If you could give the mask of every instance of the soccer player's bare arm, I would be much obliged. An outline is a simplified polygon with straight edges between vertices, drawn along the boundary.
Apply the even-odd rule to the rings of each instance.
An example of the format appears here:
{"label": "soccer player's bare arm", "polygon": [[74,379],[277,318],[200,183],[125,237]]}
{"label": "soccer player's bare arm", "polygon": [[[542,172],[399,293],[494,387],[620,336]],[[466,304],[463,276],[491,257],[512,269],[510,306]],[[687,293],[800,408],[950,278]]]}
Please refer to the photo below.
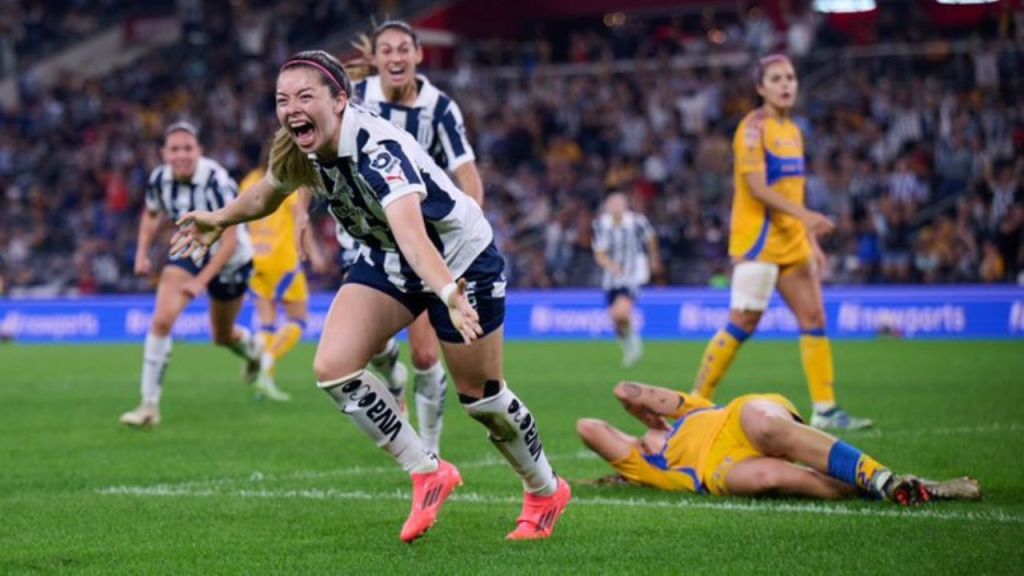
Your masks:
{"label": "soccer player's bare arm", "polygon": [[621,382],[616,387],[614,392],[616,397],[627,411],[649,428],[655,430],[669,430],[665,419],[674,415],[683,407],[685,400],[683,396],[677,392],[663,388],[645,385],[633,382]]}
{"label": "soccer player's bare arm", "polygon": [[750,172],[743,175],[752,195],[771,209],[782,211],[798,219],[815,235],[822,235],[830,233],[835,227],[834,222],[823,214],[809,210],[799,204],[787,199],[767,185],[765,172]]}
{"label": "soccer player's bare arm", "polygon": [[142,214],[138,234],[134,269],[135,275],[145,275],[150,273],[152,266],[149,256],[149,250],[163,220],[163,216],[161,212],[148,210],[148,208],[144,208]]}
{"label": "soccer player's bare arm", "polygon": [[479,316],[469,303],[465,295],[465,283],[461,281],[456,290],[452,275],[445,262],[428,237],[424,223],[418,194],[408,194],[387,204],[385,211],[387,219],[400,251],[414,271],[448,306],[454,324],[468,344],[483,333],[479,320]]}
{"label": "soccer player's bare arm", "polygon": [[648,252],[650,257],[651,271],[656,275],[661,275],[664,269],[661,258],[657,236],[653,235],[647,239]]}
{"label": "soccer player's bare arm", "polygon": [[186,257],[195,254],[204,254],[221,236],[226,228],[237,224],[262,218],[274,212],[291,192],[293,189],[272,180],[269,174],[237,198],[215,212],[198,211],[186,213],[176,223],[180,230],[171,239],[171,254],[175,257]]}
{"label": "soccer player's bare arm", "polygon": [[220,239],[220,248],[210,259],[206,265],[202,267],[195,279],[204,286],[208,285],[220,272],[234,254],[239,244],[237,232],[236,228],[232,227],[225,230]]}
{"label": "soccer player's bare arm", "polygon": [[477,168],[475,161],[469,161],[460,165],[454,170],[454,174],[460,189],[469,196],[479,205],[482,207],[484,199],[484,193],[482,181]]}
{"label": "soccer player's bare arm", "polygon": [[596,263],[602,268],[610,271],[617,276],[622,275],[622,270],[620,266],[611,259],[606,250],[595,250],[594,254]]}
{"label": "soccer player's bare arm", "polygon": [[309,261],[313,270],[319,274],[325,273],[329,267],[327,260],[315,239],[309,216],[309,209],[312,193],[308,187],[302,187],[295,192],[299,195],[294,205],[296,244],[301,258]]}

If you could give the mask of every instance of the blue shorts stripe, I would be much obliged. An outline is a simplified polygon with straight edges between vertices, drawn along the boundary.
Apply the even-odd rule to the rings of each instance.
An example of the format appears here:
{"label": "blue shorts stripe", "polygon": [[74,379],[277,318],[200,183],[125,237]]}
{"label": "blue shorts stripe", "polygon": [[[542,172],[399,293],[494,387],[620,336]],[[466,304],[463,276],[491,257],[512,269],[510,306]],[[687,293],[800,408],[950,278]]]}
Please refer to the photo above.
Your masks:
{"label": "blue shorts stripe", "polygon": [[293,283],[297,275],[298,270],[294,270],[285,274],[275,289],[275,301],[282,301],[285,294]]}

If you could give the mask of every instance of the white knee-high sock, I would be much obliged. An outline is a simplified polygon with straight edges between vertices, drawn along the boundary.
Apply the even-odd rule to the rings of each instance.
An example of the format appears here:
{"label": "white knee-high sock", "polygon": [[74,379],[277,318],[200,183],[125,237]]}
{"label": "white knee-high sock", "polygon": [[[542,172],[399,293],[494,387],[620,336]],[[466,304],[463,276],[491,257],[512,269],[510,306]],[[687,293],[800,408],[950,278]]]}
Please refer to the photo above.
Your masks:
{"label": "white knee-high sock", "polygon": [[379,374],[383,379],[388,389],[395,398],[400,398],[404,395],[405,385],[405,380],[397,381],[393,378],[395,366],[399,360],[399,353],[400,349],[395,338],[391,337],[385,346],[384,350],[372,358],[370,364]]}
{"label": "white knee-high sock", "polygon": [[155,406],[159,404],[163,385],[163,379],[169,360],[172,348],[172,336],[157,336],[151,332],[146,335],[144,347],[144,359],[141,377],[140,388],[143,403]]}
{"label": "white knee-high sock", "polygon": [[544,452],[534,418],[527,408],[508,387],[496,381],[489,381],[485,387],[485,397],[478,400],[460,395],[460,399],[469,415],[483,424],[489,431],[489,438],[512,466],[521,479],[527,492],[542,495],[551,495],[557,490],[557,478]]}
{"label": "white knee-high sock", "polygon": [[235,328],[242,333],[242,337],[228,345],[227,348],[237,355],[248,360],[259,360],[261,352],[262,346],[255,335],[248,329],[240,325],[236,325]]}
{"label": "white knee-high sock", "polygon": [[447,389],[447,379],[442,363],[439,361],[425,371],[415,370],[414,376],[415,398],[419,428],[419,432],[425,446],[439,456],[439,449],[440,439],[443,428],[444,403]]}
{"label": "white knee-high sock", "polygon": [[318,386],[329,394],[341,411],[351,417],[355,424],[380,447],[390,453],[407,472],[414,473],[432,472],[437,469],[438,461],[425,447],[408,420],[404,418],[394,398],[380,380],[371,371],[363,370],[345,377],[327,382],[318,382]]}

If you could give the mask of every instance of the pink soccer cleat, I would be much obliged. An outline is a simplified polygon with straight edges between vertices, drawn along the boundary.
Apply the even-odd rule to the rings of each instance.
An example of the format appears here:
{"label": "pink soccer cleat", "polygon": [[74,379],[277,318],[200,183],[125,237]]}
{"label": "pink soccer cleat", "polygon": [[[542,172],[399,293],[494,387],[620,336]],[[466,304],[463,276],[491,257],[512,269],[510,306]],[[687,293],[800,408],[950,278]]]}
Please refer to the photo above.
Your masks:
{"label": "pink soccer cleat", "polygon": [[526,540],[545,539],[551,536],[557,521],[571,500],[572,495],[570,485],[559,476],[556,492],[550,496],[539,496],[527,493],[525,497],[523,509],[517,521],[517,528],[506,536],[508,540]]}
{"label": "pink soccer cleat", "polygon": [[413,503],[411,512],[401,531],[401,540],[409,544],[424,534],[435,524],[441,507],[455,489],[463,483],[458,469],[450,463],[439,459],[438,469],[431,473],[412,474],[413,486]]}

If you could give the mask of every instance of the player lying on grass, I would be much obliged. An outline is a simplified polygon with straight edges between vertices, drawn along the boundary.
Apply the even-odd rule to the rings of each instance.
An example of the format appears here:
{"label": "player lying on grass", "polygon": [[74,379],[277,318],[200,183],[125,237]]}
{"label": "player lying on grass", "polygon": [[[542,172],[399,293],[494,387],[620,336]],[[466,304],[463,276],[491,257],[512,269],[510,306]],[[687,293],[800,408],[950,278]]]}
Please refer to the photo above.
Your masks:
{"label": "player lying on grass", "polygon": [[584,443],[614,467],[622,481],[667,490],[680,490],[719,495],[755,495],[788,494],[824,499],[837,499],[865,495],[909,506],[935,499],[977,499],[981,496],[979,483],[970,477],[939,484],[910,475],[897,475],[860,450],[828,434],[804,424],[793,404],[780,394],[754,394],[742,396],[721,407],[705,399],[659,387],[621,381],[613,392],[627,410],[648,428],[642,439],[631,436],[598,419],[579,419],[577,429]]}

